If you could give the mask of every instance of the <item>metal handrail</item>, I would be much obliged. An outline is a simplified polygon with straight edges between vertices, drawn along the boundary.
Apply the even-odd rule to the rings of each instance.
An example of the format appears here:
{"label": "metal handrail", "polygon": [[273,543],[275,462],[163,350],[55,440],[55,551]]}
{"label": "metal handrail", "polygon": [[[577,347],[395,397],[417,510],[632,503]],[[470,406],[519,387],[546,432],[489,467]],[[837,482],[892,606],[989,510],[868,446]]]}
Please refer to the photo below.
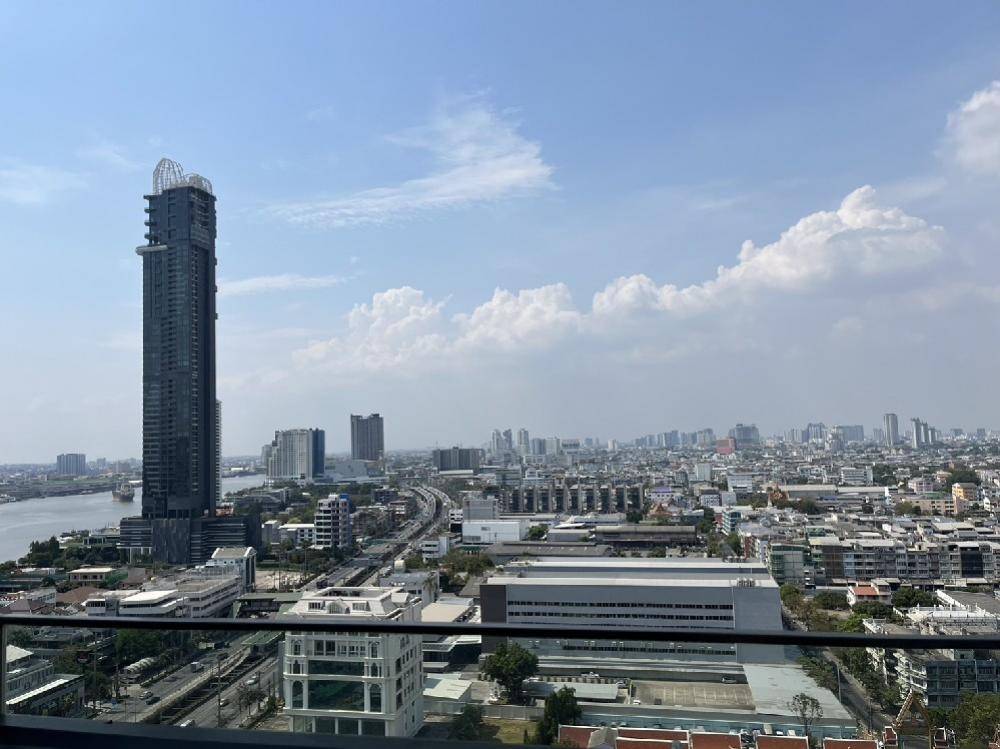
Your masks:
{"label": "metal handrail", "polygon": [[45,626],[96,629],[124,629],[202,631],[238,631],[321,632],[325,633],[360,632],[380,634],[451,635],[475,635],[499,637],[645,641],[777,645],[795,645],[811,647],[877,647],[921,650],[947,648],[970,649],[1000,649],[1000,631],[995,635],[877,635],[866,633],[816,632],[761,630],[684,629],[671,630],[630,627],[609,628],[507,623],[426,623],[387,621],[364,617],[348,620],[319,616],[255,619],[115,617],[0,615],[0,633],[8,626],[38,627]]}

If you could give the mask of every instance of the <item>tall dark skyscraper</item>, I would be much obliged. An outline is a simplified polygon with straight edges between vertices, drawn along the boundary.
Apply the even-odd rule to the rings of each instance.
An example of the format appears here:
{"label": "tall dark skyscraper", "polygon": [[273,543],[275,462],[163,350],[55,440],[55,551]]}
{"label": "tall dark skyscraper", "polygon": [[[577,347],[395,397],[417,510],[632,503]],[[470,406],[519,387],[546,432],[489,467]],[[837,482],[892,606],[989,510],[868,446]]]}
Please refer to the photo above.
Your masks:
{"label": "tall dark skyscraper", "polygon": [[359,415],[351,415],[351,453],[353,459],[372,461],[381,460],[384,456],[384,438],[383,419],[377,412],[366,417]]}
{"label": "tall dark skyscraper", "polygon": [[215,333],[216,311],[216,211],[211,182],[196,174],[185,174],[178,163],[163,158],[154,170],[152,192],[146,196],[147,244],[136,248],[143,262],[143,479],[142,518],[151,521],[153,555],[168,561],[186,561],[191,549],[192,520],[214,516],[219,477],[218,468]]}

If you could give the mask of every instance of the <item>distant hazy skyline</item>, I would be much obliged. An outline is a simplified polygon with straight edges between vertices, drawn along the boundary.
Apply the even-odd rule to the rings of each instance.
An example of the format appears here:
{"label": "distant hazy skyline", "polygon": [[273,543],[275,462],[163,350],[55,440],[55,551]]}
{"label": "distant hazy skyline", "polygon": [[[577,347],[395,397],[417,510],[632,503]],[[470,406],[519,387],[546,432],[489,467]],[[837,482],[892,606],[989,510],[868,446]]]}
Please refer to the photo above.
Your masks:
{"label": "distant hazy skyline", "polygon": [[219,210],[218,372],[226,455],[252,454],[280,428],[325,427],[328,452],[349,448],[349,413],[383,413],[387,449],[485,442],[494,427],[527,427],[534,435],[628,438],[648,433],[755,422],[765,435],[812,421],[878,426],[884,411],[922,418],[942,429],[1000,425],[996,383],[1000,360],[1000,7],[993,3],[778,4],[554,2],[542,3],[175,3],[170,11],[125,2],[3,4],[0,8],[0,84],[6,96],[0,127],[0,341],[0,463],[49,462],[61,451],[116,458],[140,455],[140,359],[142,203],[157,159],[166,155],[213,180]]}

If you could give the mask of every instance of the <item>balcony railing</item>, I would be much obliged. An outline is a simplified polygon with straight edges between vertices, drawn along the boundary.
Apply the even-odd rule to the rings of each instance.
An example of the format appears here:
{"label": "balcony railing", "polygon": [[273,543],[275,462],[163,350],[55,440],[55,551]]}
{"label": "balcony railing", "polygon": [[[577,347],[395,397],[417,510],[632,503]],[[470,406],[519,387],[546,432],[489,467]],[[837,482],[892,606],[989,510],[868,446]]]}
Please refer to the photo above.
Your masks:
{"label": "balcony railing", "polygon": [[[543,694],[547,685],[576,684],[585,708],[580,722],[615,732],[682,728],[690,733],[712,732],[724,715],[735,729],[743,715],[747,725],[766,734],[774,722],[756,715],[778,711],[794,694],[784,694],[781,673],[799,679],[802,670],[843,709],[843,716],[825,715],[830,727],[812,730],[812,736],[853,738],[881,732],[895,717],[890,708],[880,705],[833,655],[848,649],[923,651],[957,648],[995,653],[1000,650],[1000,635],[933,636],[707,629],[658,630],[625,626],[612,628],[518,624],[406,623],[362,617],[349,621],[331,618],[193,619],[122,617],[0,616],[0,654],[6,654],[11,634],[17,629],[70,628],[94,632],[132,630],[167,632],[246,634],[283,633],[321,634],[416,635],[420,643],[452,636],[480,636],[486,644],[513,639],[543,657],[549,674],[524,688]],[[121,748],[162,749],[169,747],[267,745],[364,747],[396,744],[441,749],[446,742],[433,736],[399,738],[311,733],[254,731],[110,721],[113,715],[97,712],[94,720],[18,714],[8,709],[8,663],[0,658],[0,747]],[[540,706],[497,705],[501,700],[479,695],[468,701],[486,706],[500,720],[524,720],[525,732],[541,714]],[[465,701],[450,707],[442,700],[425,700],[442,724],[453,718]],[[724,655],[734,647],[743,652],[772,654],[760,662]],[[464,668],[470,683],[483,684],[474,662]],[[286,678],[311,676],[281,668],[275,670]],[[753,744],[737,737],[735,749],[753,749]],[[928,727],[910,726],[911,735],[919,735]],[[97,700],[97,678],[95,665],[93,702]],[[781,732],[791,733],[792,718]],[[90,660],[82,675],[87,682]],[[214,705],[210,693],[203,703]],[[221,676],[218,703],[221,716]],[[667,670],[669,677],[653,672]]]}

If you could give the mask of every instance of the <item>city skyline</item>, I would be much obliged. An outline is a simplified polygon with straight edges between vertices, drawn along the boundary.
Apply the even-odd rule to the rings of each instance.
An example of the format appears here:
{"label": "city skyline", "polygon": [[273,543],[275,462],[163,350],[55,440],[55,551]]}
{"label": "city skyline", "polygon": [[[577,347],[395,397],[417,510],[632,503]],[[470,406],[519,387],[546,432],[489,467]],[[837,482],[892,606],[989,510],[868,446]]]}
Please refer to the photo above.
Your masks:
{"label": "city skyline", "polygon": [[[320,424],[329,430],[331,452],[348,449],[342,423],[350,413],[382,412],[392,425],[389,450],[480,443],[500,421],[533,423],[532,433],[628,437],[677,425],[755,423],[767,434],[815,419],[874,427],[886,410],[946,429],[1000,424],[1000,405],[991,398],[998,289],[996,202],[1000,194],[1000,54],[990,42],[1000,29],[998,8],[974,2],[960,18],[930,4],[872,8],[871,17],[846,19],[832,8],[796,7],[785,18],[799,42],[750,9],[732,8],[725,28],[671,6],[636,5],[610,21],[589,7],[519,5],[532,24],[514,26],[500,9],[452,6],[453,22],[482,30],[455,45],[437,10],[401,9],[390,24],[369,8],[317,7],[310,23],[268,7],[245,24],[243,39],[260,49],[249,59],[225,32],[232,6],[219,2],[193,30],[181,18],[155,19],[176,42],[171,69],[138,69],[152,10],[72,7],[46,21],[59,44],[23,79],[15,62],[34,58],[35,8],[10,8],[0,18],[10,115],[0,127],[0,218],[6,272],[0,280],[0,312],[7,321],[10,356],[0,371],[0,463],[48,462],[60,448],[120,457],[140,455],[141,303],[133,221],[150,167],[165,154],[210,175],[226,204],[219,237],[218,398],[226,403],[225,454],[252,455],[277,424]],[[202,104],[200,129],[158,103],[188,97],[194,83],[232,96]],[[217,47],[225,62],[206,71],[201,52]],[[939,30],[918,50],[911,42],[918,29]],[[64,74],[105,82],[96,94]],[[115,92],[135,89],[138,97],[124,106]],[[74,110],[75,130],[61,125],[65,108]],[[829,28],[851,42],[828,47]],[[522,49],[516,64],[502,50]]]}

